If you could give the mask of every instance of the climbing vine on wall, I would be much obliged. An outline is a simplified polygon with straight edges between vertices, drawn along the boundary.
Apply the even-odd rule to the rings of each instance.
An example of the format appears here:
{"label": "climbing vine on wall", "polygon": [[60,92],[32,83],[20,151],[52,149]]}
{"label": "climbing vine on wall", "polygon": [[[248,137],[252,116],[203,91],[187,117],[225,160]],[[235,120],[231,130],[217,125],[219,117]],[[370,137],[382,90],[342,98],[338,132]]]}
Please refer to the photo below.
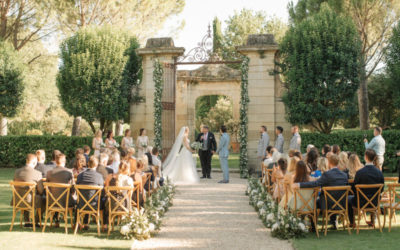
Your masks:
{"label": "climbing vine on wall", "polygon": [[162,147],[162,111],[163,109],[161,99],[162,101],[163,85],[163,67],[159,61],[160,60],[155,60],[154,63],[153,79],[155,87],[154,98],[154,136],[155,136],[154,140],[154,144],[160,151]]}
{"label": "climbing vine on wall", "polygon": [[239,133],[240,155],[239,165],[240,171],[240,178],[248,178],[248,152],[247,148],[248,136],[247,134],[248,130],[248,119],[247,115],[249,99],[248,90],[248,80],[249,58],[245,56],[241,65],[241,89],[240,112],[240,122]]}

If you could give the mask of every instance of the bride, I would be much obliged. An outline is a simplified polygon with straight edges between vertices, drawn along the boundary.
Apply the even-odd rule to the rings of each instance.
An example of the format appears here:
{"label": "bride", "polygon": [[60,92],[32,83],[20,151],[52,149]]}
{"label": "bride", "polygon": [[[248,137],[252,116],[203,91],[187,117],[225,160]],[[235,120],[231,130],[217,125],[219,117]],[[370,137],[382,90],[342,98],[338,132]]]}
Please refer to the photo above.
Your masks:
{"label": "bride", "polygon": [[167,158],[163,164],[163,175],[168,178],[172,180],[175,184],[188,184],[195,183],[199,182],[199,177],[197,173],[195,160],[192,154],[194,151],[190,146],[190,142],[188,138],[189,132],[189,127],[182,127],[178,136]]}

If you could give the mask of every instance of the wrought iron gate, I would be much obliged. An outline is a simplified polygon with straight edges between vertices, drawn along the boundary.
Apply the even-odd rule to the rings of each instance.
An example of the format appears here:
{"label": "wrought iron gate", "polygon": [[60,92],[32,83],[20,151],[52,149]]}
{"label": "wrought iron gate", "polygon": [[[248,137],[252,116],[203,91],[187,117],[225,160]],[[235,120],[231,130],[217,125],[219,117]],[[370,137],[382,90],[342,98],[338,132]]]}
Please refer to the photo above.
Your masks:
{"label": "wrought iron gate", "polygon": [[173,63],[164,63],[163,66],[164,70],[163,79],[164,83],[164,87],[162,97],[162,105],[163,109],[162,116],[162,153],[163,157],[166,157],[171,149],[175,139],[175,93],[176,71],[176,65]]}

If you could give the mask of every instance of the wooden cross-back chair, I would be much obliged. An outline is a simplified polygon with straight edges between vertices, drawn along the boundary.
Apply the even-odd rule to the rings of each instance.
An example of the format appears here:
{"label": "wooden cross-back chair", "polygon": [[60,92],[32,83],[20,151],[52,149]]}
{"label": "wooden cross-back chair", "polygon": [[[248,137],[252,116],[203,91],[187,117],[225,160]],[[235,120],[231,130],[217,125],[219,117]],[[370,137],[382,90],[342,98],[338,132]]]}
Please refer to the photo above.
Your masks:
{"label": "wooden cross-back chair", "polygon": [[108,212],[109,220],[108,235],[110,235],[111,230],[114,230],[114,222],[116,217],[127,216],[131,213],[132,209],[131,206],[132,194],[134,187],[126,187],[110,186],[105,188],[108,199]]}
{"label": "wooden cross-back chair", "polygon": [[[134,187],[132,191],[131,208],[136,207],[139,211],[140,209],[140,182],[134,182]],[[136,202],[134,198],[134,196],[136,198]]]}
{"label": "wooden cross-back chair", "polygon": [[273,185],[272,178],[273,169],[267,169],[266,184],[267,190],[272,196],[273,192],[273,188],[274,189]]}
{"label": "wooden cross-back chair", "polygon": [[[314,188],[297,188],[293,189],[293,193],[294,205],[293,209],[292,209],[296,215],[297,216],[307,216],[311,219],[314,224],[317,237],[319,237],[319,235],[317,223],[318,216],[316,203],[318,195],[320,189],[321,188],[318,187]],[[302,191],[308,191],[306,190],[312,191],[312,193],[309,197],[305,197],[305,196]]]}
{"label": "wooden cross-back chair", "polygon": [[284,187],[285,193],[283,199],[282,199],[284,203],[283,204],[283,208],[286,209],[288,208],[289,198],[290,198],[292,194],[292,190],[291,185],[293,184],[289,181],[290,182],[284,181]]}
{"label": "wooden cross-back chair", "polygon": [[[345,221],[347,225],[348,233],[351,234],[348,217],[348,195],[351,190],[351,186],[333,186],[329,187],[322,187],[324,194],[325,201],[324,220],[324,225],[325,229],[324,233],[325,237],[327,235],[328,219],[333,215],[338,215],[343,217],[343,227],[345,230]],[[337,193],[342,191],[342,193],[338,199],[334,198],[332,193]]]}
{"label": "wooden cross-back chair", "polygon": [[[73,207],[69,207],[70,191],[72,186],[71,184],[51,183],[43,183],[46,191],[46,211],[44,224],[42,232],[45,232],[47,221],[50,217],[50,224],[52,225],[53,216],[56,213],[62,214],[64,219],[65,227],[65,233],[68,234],[68,212],[70,215],[71,227],[73,230]],[[62,193],[56,198],[52,190],[57,189],[63,189]],[[61,199],[65,199],[65,205],[61,204]]]}
{"label": "wooden cross-back chair", "polygon": [[266,181],[267,169],[267,165],[266,167],[262,161],[261,163],[261,178],[260,180],[263,185],[266,186]]}
{"label": "wooden cross-back chair", "polygon": [[[383,189],[384,189],[381,195],[381,204],[384,208],[389,207],[389,204],[393,203],[395,198],[394,193],[390,194],[389,189],[389,184],[396,183],[398,183],[399,178],[397,177],[384,177],[384,179],[385,185]],[[397,219],[395,215],[394,218],[395,222],[397,222]],[[385,217],[384,220],[383,227],[385,227]]]}
{"label": "wooden cross-back chair", "polygon": [[[17,212],[20,212],[20,225],[22,229],[22,220],[23,214],[26,210],[28,212],[31,218],[33,226],[34,233],[36,229],[35,226],[35,209],[36,183],[34,182],[25,182],[11,181],[10,184],[12,191],[12,203],[13,211],[12,220],[10,228],[10,231],[12,231],[15,219]],[[18,192],[17,188],[23,189],[25,188],[27,189],[22,195]],[[41,226],[41,208],[36,208],[39,214],[39,220]],[[31,202],[26,201],[29,195],[31,198]]]}
{"label": "wooden cross-back chair", "polygon": [[145,186],[147,183],[148,191],[146,191],[146,195],[148,196],[151,196],[151,173],[146,173],[142,176],[143,188],[145,191]]}
{"label": "wooden cross-back chair", "polygon": [[[83,219],[85,215],[92,216],[94,216],[96,220],[97,226],[98,235],[100,236],[100,207],[102,186],[80,185],[75,185],[75,189],[77,194],[77,212],[75,229],[74,234],[76,234],[78,229],[79,224],[80,224]],[[82,193],[81,190],[93,190],[95,191],[93,195],[87,199]],[[97,196],[97,204],[96,208],[91,205],[90,203],[96,199]],[[80,204],[84,204],[81,206],[80,208]]]}
{"label": "wooden cross-back chair", "polygon": [[[393,198],[392,202],[382,204],[384,209],[384,221],[383,226],[385,226],[386,219],[386,215],[389,214],[389,232],[391,232],[391,226],[393,217],[396,218],[396,211],[399,210],[400,210],[400,193],[395,189],[399,189],[400,187],[400,183],[392,183],[388,184],[389,193],[390,197],[394,197]],[[397,202],[396,200],[397,198]]]}
{"label": "wooden cross-back chair", "polygon": [[[279,204],[283,195],[281,196],[282,192],[283,194],[285,190],[284,187],[285,189],[284,181],[284,177],[280,177],[282,178],[276,178],[275,188],[278,190],[276,190],[278,195],[277,194],[276,200],[278,204]],[[271,191],[274,192],[274,190]]]}
{"label": "wooden cross-back chair", "polygon": [[[381,192],[384,186],[384,184],[359,184],[354,187],[356,187],[357,199],[357,207],[353,207],[353,210],[357,211],[358,220],[357,225],[357,234],[359,234],[359,231],[361,216],[362,213],[366,214],[368,212],[372,214],[375,214],[377,218],[380,231],[382,233],[382,229],[380,221],[380,213],[381,215],[380,206],[380,198]],[[364,192],[369,189],[376,189],[376,191],[371,198],[367,197],[366,193]],[[365,204],[361,206],[360,202],[360,198],[361,197],[365,200]],[[376,199],[376,203],[374,203],[375,198]]]}

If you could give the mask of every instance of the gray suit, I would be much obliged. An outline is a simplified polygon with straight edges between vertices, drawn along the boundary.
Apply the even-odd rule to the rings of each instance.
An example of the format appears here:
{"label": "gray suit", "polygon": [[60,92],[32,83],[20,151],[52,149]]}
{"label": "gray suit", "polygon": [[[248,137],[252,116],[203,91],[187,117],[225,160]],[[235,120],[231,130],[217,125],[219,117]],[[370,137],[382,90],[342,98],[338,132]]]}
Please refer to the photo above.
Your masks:
{"label": "gray suit", "polygon": [[263,132],[260,139],[258,143],[257,153],[257,157],[262,159],[261,160],[266,156],[266,150],[269,145],[269,143],[270,139],[268,134],[266,133],[268,132]]}
{"label": "gray suit", "polygon": [[283,153],[284,139],[282,134],[279,134],[276,139],[275,146],[275,148],[279,151],[277,152]]}
{"label": "gray suit", "polygon": [[[73,174],[71,170],[64,167],[58,166],[53,169],[47,172],[47,176],[46,181],[50,183],[72,184],[73,184],[74,180],[73,178]],[[51,187],[50,190],[56,200],[65,190],[64,188],[59,188]],[[75,203],[72,193],[70,193],[69,202],[69,207],[73,207]],[[66,200],[66,193],[60,200],[60,205],[65,206]],[[53,202],[51,198],[50,197],[49,205]],[[72,192],[72,190],[69,191]]]}
{"label": "gray suit", "polygon": [[299,151],[300,153],[301,145],[301,137],[299,133],[295,133],[291,139],[290,141],[290,145],[289,149],[293,149]]}
{"label": "gray suit", "polygon": [[221,136],[217,151],[216,151],[219,155],[220,163],[223,174],[224,181],[229,181],[229,167],[228,162],[229,152],[230,138],[228,134],[227,133],[223,133]]}

